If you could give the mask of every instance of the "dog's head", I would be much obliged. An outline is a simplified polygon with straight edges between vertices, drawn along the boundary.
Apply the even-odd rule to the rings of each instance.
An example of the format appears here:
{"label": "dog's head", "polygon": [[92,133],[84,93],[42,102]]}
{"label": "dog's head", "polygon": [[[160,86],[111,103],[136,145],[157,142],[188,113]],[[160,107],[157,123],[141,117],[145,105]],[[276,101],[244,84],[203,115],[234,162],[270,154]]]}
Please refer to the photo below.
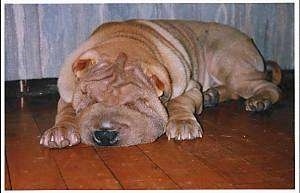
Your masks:
{"label": "dog's head", "polygon": [[124,146],[152,142],[163,133],[168,117],[166,110],[159,98],[162,94],[164,89],[164,83],[155,75],[146,75],[141,66],[137,61],[129,61],[125,53],[120,53],[114,57],[109,57],[104,55],[100,55],[96,50],[89,50],[76,59],[72,65],[73,81],[71,94],[69,90],[66,94],[66,85],[62,85],[64,81],[60,79],[65,74],[61,74],[58,84],[61,96],[72,94],[72,99],[65,98],[71,102],[76,112],[79,127],[82,141],[87,144],[100,145],[100,146],[115,145]]}

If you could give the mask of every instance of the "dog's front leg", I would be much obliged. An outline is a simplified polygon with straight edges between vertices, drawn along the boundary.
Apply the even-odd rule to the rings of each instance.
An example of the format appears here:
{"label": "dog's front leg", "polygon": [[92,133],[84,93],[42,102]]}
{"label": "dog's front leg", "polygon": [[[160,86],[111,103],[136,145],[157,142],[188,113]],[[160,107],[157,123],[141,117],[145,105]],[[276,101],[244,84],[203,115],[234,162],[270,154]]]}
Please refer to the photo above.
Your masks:
{"label": "dog's front leg", "polygon": [[195,118],[194,113],[200,114],[202,112],[203,104],[203,99],[202,94],[199,87],[195,86],[184,93],[184,94],[173,99],[167,104],[167,108],[169,115],[169,120],[166,129],[166,134],[169,138],[167,139],[174,138],[177,140],[193,139],[198,137],[202,137],[203,132],[201,126]]}
{"label": "dog's front leg", "polygon": [[45,131],[42,136],[40,140],[40,144],[50,148],[62,148],[67,146],[71,146],[79,143],[80,141],[80,136],[77,124],[75,118],[76,113],[75,112],[73,108],[71,103],[66,103],[61,97],[58,103],[57,112],[57,113],[55,121],[55,125],[51,128]]}

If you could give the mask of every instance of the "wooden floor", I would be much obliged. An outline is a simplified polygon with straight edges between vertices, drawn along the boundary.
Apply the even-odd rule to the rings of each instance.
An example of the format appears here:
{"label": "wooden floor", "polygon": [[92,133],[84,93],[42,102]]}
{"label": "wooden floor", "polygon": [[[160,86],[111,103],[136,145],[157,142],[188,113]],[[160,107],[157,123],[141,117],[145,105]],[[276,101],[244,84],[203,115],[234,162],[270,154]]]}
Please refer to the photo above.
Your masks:
{"label": "wooden floor", "polygon": [[43,148],[39,144],[39,139],[43,131],[52,126],[55,115],[57,97],[52,95],[37,97],[28,97],[24,99],[6,98],[5,130],[6,134],[5,143],[6,162],[5,167],[5,185],[6,189],[18,190],[23,189],[197,189],[272,188],[281,189],[294,188],[294,102],[292,87],[286,90],[284,100],[265,113],[250,113],[244,111],[242,100],[223,103],[214,108],[206,109],[199,118],[204,129],[204,138],[195,140],[179,142],[175,141],[168,141],[164,135],[154,143],[129,147],[121,147],[97,148],[80,145],[60,150]]}

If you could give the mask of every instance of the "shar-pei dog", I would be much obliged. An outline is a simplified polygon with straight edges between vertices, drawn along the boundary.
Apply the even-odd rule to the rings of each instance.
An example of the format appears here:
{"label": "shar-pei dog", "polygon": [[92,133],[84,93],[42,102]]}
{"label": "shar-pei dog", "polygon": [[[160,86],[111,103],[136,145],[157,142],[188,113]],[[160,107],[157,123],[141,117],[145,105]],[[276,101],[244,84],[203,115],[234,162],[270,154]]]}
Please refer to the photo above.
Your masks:
{"label": "shar-pei dog", "polygon": [[266,62],[254,44],[252,39],[238,30],[230,27],[212,22],[169,20],[129,20],[131,21],[105,23],[97,28],[88,39],[67,57],[59,75],[58,86],[60,97],[54,126],[45,131],[41,137],[40,144],[50,148],[61,148],[75,145],[81,142],[89,145],[104,146],[126,146],[152,142],[166,132],[168,139],[187,140],[203,137],[203,130],[193,114],[200,114],[204,107],[214,106],[220,102],[241,97],[245,99],[245,110],[250,111],[264,111],[280,99],[280,90],[277,86],[281,78],[281,73],[278,65],[274,62]]}

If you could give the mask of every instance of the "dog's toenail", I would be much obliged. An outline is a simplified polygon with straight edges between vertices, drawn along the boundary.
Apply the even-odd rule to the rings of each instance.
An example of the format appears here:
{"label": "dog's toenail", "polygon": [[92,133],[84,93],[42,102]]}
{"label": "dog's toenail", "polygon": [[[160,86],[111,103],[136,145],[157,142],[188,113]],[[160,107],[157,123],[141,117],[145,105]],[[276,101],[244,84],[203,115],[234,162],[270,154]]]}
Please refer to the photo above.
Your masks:
{"label": "dog's toenail", "polygon": [[64,147],[69,145],[70,144],[69,140],[65,139],[61,142],[61,146]]}

